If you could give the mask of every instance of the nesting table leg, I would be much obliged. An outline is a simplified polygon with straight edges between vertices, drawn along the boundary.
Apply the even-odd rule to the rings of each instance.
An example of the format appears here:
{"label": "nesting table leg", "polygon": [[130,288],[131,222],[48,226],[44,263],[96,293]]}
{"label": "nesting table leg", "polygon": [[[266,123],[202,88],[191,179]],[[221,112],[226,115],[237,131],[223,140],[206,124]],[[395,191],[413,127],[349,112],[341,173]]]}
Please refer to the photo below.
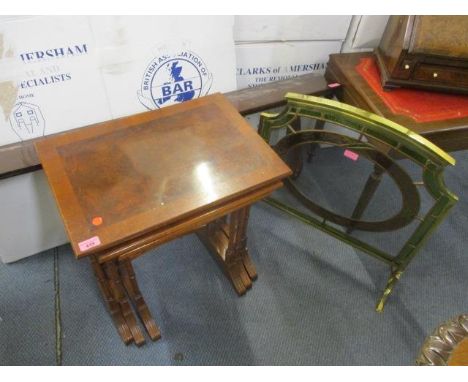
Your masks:
{"label": "nesting table leg", "polygon": [[107,261],[100,265],[98,258],[92,256],[91,261],[93,269],[104,299],[112,317],[121,338],[126,345],[133,341],[138,346],[145,344],[145,338],[138,324],[129,299],[133,304],[151,339],[155,341],[161,337],[160,332],[139,289],[134,270],[129,260],[120,261],[116,260]]}
{"label": "nesting table leg", "polygon": [[126,345],[133,341],[133,336],[124,318],[119,304],[114,298],[112,293],[110,289],[109,283],[103,269],[101,265],[95,257],[91,257],[91,261],[92,267],[104,300],[108,308],[115,325],[120,336],[122,340]]}
{"label": "nesting table leg", "polygon": [[155,341],[162,337],[161,336],[160,331],[154,320],[137,284],[136,277],[131,261],[127,260],[119,262],[120,273],[122,276],[123,282],[128,295],[137,311],[138,314],[151,339]]}
{"label": "nesting table leg", "polygon": [[[99,262],[99,256],[91,256],[91,263],[105,302],[108,308],[121,338],[126,345],[133,341],[138,346],[145,344],[145,338],[138,324],[134,311],[136,312],[144,326],[150,338],[155,341],[161,337],[160,331],[152,316],[139,288],[134,270],[130,260],[122,258]],[[257,278],[257,272],[247,250],[247,237],[246,233],[249,215],[249,207],[244,207],[231,213],[208,224],[197,232],[199,237],[204,243],[216,256],[220,261],[222,267],[239,295],[243,295],[252,286],[252,282]]]}
{"label": "nesting table leg", "polygon": [[246,232],[249,214],[249,207],[244,207],[231,213],[229,217],[229,222],[224,219],[218,219],[197,232],[198,236],[207,247],[216,257],[239,295],[245,294],[247,290],[251,288],[253,282],[257,277],[256,269],[250,257],[246,246],[247,242]]}
{"label": "nesting table leg", "polygon": [[131,332],[136,345],[140,346],[145,343],[145,339],[137,322],[127,297],[117,265],[115,261],[109,261],[102,264],[107,277],[109,285],[115,299],[119,304],[125,320]]}

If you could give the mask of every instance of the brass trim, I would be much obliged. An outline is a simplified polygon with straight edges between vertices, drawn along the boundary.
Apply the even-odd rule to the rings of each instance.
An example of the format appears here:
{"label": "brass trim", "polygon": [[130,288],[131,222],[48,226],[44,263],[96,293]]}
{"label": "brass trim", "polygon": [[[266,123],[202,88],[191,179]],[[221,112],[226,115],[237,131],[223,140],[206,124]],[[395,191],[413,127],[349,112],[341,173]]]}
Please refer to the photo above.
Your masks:
{"label": "brass trim", "polygon": [[443,323],[436,328],[429,337],[427,337],[421,348],[418,356],[415,363],[420,366],[447,366],[450,360],[450,357],[458,344],[468,338],[468,314],[462,314]]}
{"label": "brass trim", "polygon": [[358,108],[353,106],[329,99],[295,93],[288,93],[284,96],[289,100],[297,102],[303,101],[312,102],[317,105],[321,105],[331,107],[342,113],[347,112],[357,117],[361,117],[374,122],[392,130],[397,134],[409,137],[417,142],[425,148],[435,154],[446,162],[451,165],[455,165],[456,162],[454,158],[428,140],[420,135],[394,122],[370,112]]}

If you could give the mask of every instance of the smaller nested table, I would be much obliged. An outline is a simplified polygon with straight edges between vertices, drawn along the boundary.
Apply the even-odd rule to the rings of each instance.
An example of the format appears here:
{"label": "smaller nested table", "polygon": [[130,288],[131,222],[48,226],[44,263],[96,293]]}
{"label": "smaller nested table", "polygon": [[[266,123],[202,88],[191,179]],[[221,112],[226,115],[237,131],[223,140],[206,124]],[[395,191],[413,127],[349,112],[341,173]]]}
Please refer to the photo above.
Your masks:
{"label": "smaller nested table", "polygon": [[238,294],[243,295],[258,275],[246,248],[246,231],[250,205],[282,186],[282,180],[291,174],[290,169],[245,121],[227,99],[219,93],[167,108],[110,121],[55,136],[36,143],[36,148],[62,216],[74,253],[78,259],[89,257],[102,294],[122,340],[127,344],[133,341],[139,346],[146,341],[134,314],[135,309],[152,341],[160,338],[160,332],[140,292],[131,261],[151,249],[185,234],[196,232],[209,249],[213,251]]}

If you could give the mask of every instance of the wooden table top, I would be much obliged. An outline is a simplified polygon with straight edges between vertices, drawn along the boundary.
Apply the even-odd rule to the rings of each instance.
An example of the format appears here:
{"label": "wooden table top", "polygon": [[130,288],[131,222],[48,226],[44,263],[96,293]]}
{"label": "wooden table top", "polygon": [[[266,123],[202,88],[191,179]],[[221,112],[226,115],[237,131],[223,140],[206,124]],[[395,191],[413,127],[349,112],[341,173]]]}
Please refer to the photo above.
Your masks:
{"label": "wooden table top", "polygon": [[373,90],[366,81],[355,69],[362,58],[373,56],[373,52],[367,52],[363,53],[353,53],[331,54],[325,77],[330,82],[339,82],[342,86],[342,98],[343,102],[359,107],[391,120],[424,136],[438,145],[445,150],[450,151],[468,148],[468,118],[460,118],[429,122],[420,123],[405,115],[394,114]]}
{"label": "wooden table top", "polygon": [[36,143],[36,149],[56,200],[74,251],[77,257],[89,255],[132,239],[168,224],[196,215],[284,178],[290,174],[290,170],[269,146],[258,135],[223,95],[216,94],[162,109],[101,123],[77,130],[59,134]]}

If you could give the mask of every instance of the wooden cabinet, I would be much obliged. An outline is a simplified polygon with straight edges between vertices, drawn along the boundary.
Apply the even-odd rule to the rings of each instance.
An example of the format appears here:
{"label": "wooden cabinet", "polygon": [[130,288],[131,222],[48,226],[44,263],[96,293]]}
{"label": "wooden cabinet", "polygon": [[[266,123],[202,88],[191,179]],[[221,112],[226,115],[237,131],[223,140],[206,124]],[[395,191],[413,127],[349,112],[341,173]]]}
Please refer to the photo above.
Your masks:
{"label": "wooden cabinet", "polygon": [[381,75],[382,85],[386,90],[397,87],[406,87],[448,92],[468,94],[468,16],[390,16],[388,23],[379,46],[375,51]]}

